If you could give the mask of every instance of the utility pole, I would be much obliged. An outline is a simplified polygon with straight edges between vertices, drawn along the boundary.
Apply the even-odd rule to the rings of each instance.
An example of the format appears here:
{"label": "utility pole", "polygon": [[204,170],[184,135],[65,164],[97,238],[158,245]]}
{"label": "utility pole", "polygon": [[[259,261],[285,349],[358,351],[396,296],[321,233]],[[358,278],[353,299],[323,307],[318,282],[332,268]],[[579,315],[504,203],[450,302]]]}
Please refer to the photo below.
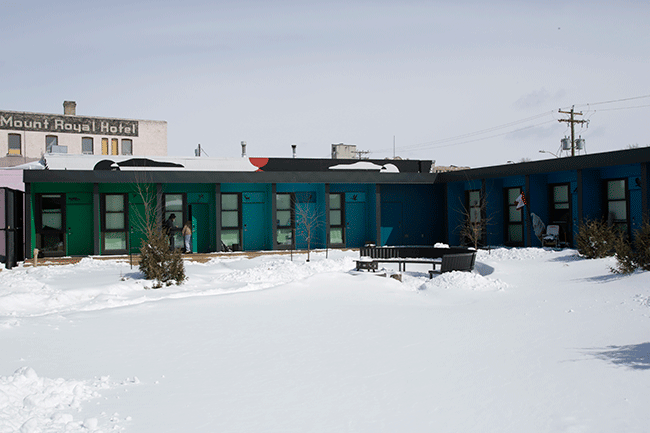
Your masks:
{"label": "utility pole", "polygon": [[573,117],[576,115],[581,116],[584,114],[581,112],[574,112],[574,107],[573,105],[570,111],[566,111],[558,110],[561,114],[568,114],[570,117],[567,119],[558,119],[559,122],[565,122],[570,124],[571,130],[571,156],[575,156],[575,135],[574,126],[576,123],[583,124],[587,124],[590,122],[587,120],[577,120]]}

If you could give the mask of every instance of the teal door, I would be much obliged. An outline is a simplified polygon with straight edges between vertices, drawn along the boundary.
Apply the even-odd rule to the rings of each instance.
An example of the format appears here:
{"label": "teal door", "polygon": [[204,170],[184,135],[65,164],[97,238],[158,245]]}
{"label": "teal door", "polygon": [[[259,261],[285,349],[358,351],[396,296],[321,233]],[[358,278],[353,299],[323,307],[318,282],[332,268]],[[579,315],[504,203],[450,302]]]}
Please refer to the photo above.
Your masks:
{"label": "teal door", "polygon": [[398,202],[387,202],[381,204],[381,245],[390,245],[394,246],[403,244],[402,229],[402,203]]}
{"label": "teal door", "polygon": [[208,204],[204,203],[194,204],[190,205],[190,211],[192,223],[192,252],[204,253],[209,251],[209,238],[210,234],[209,225],[209,221]]}
{"label": "teal door", "polygon": [[346,245],[347,247],[354,248],[362,247],[366,241],[370,241],[370,239],[366,239],[367,235],[366,234],[367,219],[365,213],[366,209],[365,202],[365,193],[358,193],[354,192],[345,194],[345,218],[346,222],[345,226],[346,234],[345,232]]}
{"label": "teal door", "polygon": [[267,237],[265,211],[266,204],[265,203],[266,194],[258,192],[244,192],[242,195],[242,233],[244,250],[249,251],[253,251],[265,249],[270,249],[266,241]]}

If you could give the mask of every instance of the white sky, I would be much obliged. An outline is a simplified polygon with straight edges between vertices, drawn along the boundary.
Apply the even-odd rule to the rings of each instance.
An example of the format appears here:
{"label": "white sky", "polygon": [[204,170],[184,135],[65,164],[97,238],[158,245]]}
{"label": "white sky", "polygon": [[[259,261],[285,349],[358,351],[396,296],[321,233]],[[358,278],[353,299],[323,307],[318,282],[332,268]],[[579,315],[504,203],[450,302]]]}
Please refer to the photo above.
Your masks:
{"label": "white sky", "polygon": [[331,143],[355,144],[374,158],[392,157],[394,136],[397,155],[404,158],[437,160],[437,164],[481,166],[553,156],[538,153],[541,149],[557,153],[561,138],[570,133],[557,110],[575,108],[591,121],[587,130],[576,129],[585,138],[588,154],[650,144],[648,115],[650,111],[650,33],[647,29],[650,7],[648,1],[588,2],[541,2],[367,1],[357,2],[241,1],[183,1],[45,2],[0,0],[0,39],[3,53],[0,57],[0,110],[62,113],[64,100],[76,100],[78,115],[161,120],[168,121],[168,151],[171,156],[192,156],[199,142],[209,156],[239,157],[241,140],[247,142],[250,156],[291,157],[291,144],[298,144],[298,157],[329,157]]}

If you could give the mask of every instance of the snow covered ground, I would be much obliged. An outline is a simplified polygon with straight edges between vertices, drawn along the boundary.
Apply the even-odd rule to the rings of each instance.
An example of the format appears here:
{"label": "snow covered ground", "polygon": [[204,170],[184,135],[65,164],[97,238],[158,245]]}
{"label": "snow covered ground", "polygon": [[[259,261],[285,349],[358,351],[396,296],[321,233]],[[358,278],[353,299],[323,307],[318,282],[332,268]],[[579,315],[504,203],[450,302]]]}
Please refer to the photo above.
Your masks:
{"label": "snow covered ground", "polygon": [[251,259],[238,257],[214,259],[207,264],[187,263],[188,283],[155,290],[129,264],[88,258],[75,265],[23,267],[0,271],[0,433],[73,432],[534,432],[647,432],[650,418],[650,272],[624,276],[609,273],[612,259],[584,260],[573,250],[557,251],[531,248],[479,251],[475,272],[442,274],[429,281],[425,265],[410,265],[402,281],[353,271],[356,252],[315,253],[307,264],[304,256],[267,255]]}

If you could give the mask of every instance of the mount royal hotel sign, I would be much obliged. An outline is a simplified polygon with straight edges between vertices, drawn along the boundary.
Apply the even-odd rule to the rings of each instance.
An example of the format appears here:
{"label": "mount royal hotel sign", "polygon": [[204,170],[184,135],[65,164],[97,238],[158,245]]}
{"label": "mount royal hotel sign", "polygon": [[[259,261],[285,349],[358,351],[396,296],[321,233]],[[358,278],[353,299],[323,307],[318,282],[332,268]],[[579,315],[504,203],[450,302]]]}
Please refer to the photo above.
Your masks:
{"label": "mount royal hotel sign", "polygon": [[0,129],[7,130],[14,130],[40,132],[89,134],[100,135],[125,136],[138,137],[138,132],[139,122],[135,120],[128,120],[97,118],[92,118],[73,116],[53,115],[17,112],[12,112],[0,111]]}

